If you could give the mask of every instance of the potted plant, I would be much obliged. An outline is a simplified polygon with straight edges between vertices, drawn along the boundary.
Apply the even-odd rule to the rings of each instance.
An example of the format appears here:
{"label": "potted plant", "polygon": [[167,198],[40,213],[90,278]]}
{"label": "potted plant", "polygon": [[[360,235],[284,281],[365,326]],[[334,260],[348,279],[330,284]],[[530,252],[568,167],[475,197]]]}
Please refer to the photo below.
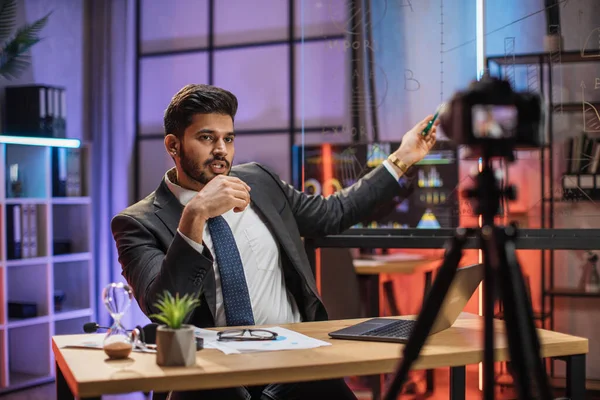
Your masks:
{"label": "potted plant", "polygon": [[194,326],[183,323],[187,317],[200,303],[197,295],[186,294],[180,298],[179,293],[174,296],[166,290],[155,304],[159,312],[150,316],[150,317],[164,324],[158,326],[156,334],[157,360],[157,364],[161,366],[190,366],[195,365],[196,359],[196,342],[194,332]]}
{"label": "potted plant", "polygon": [[35,22],[25,24],[15,30],[17,22],[17,4],[16,0],[0,0],[0,41],[2,42],[0,50],[0,77],[10,80],[18,78],[30,64],[30,58],[27,54],[29,49],[41,40],[39,34],[48,21],[50,13]]}

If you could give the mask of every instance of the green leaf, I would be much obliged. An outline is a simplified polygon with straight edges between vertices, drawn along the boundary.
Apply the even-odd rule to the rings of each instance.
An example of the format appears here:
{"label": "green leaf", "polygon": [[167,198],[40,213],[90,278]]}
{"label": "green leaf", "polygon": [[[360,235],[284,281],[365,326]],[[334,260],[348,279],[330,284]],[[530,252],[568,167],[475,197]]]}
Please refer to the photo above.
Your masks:
{"label": "green leaf", "polygon": [[25,55],[18,56],[10,58],[4,62],[3,58],[4,54],[0,54],[0,76],[1,76],[7,79],[17,79],[21,74],[30,64],[30,57]]}
{"label": "green leaf", "polygon": [[177,292],[174,297],[170,292],[165,291],[154,304],[154,305],[159,312],[150,316],[150,318],[153,318],[163,323],[172,329],[180,329],[185,319],[193,309],[200,305],[199,294],[194,294],[188,293],[182,296]]}
{"label": "green leaf", "polygon": [[24,41],[32,41],[37,39],[39,40],[38,36],[41,31],[45,26],[48,21],[49,17],[52,13],[51,11],[50,13],[31,24],[26,24],[21,27],[17,31],[15,35],[15,39],[18,39]]}
{"label": "green leaf", "polygon": [[16,25],[16,21],[17,7],[16,0],[0,0],[0,42],[4,42],[8,39]]}
{"label": "green leaf", "polygon": [[4,46],[0,52],[0,76],[9,79],[13,79],[18,78],[23,71],[30,65],[30,58],[24,54],[34,45],[42,39],[37,36],[46,24],[51,13],[31,24],[25,24],[23,27],[19,28],[13,38],[8,42]]}

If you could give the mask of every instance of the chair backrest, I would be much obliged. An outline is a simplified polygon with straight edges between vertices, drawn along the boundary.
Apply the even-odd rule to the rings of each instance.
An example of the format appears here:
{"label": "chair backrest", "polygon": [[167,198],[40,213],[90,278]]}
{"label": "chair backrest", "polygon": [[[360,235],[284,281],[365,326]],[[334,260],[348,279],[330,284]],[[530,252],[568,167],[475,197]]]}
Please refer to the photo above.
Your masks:
{"label": "chair backrest", "polygon": [[321,277],[321,295],[330,319],[336,319],[361,318],[361,295],[358,278],[354,270],[353,259],[350,250],[346,248],[321,248],[320,253],[321,259],[320,263]]}

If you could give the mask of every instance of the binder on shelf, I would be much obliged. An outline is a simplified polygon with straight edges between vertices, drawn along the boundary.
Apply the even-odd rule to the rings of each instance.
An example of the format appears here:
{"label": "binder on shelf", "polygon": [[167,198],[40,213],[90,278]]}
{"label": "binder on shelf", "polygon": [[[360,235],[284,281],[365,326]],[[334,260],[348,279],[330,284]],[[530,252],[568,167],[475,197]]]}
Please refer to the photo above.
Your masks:
{"label": "binder on shelf", "polygon": [[60,147],[51,148],[52,181],[52,193],[53,197],[65,197],[67,194],[66,188],[67,182],[67,149]]}
{"label": "binder on shelf", "polygon": [[21,216],[22,240],[21,239],[22,252],[22,258],[28,258],[32,257],[30,253],[30,239],[31,235],[30,230],[30,209],[29,204],[24,204],[20,206],[22,207]]}
{"label": "binder on shelf", "polygon": [[29,204],[29,245],[30,249],[29,251],[31,257],[38,257],[38,239],[37,241],[38,235],[38,218],[37,205],[33,204]]}
{"label": "binder on shelf", "polygon": [[37,233],[38,231],[37,222],[37,206],[34,204],[12,204],[6,206],[7,218],[7,259],[11,260],[38,257]]}
{"label": "binder on shelf", "polygon": [[69,148],[67,151],[67,166],[66,189],[66,195],[70,197],[78,197],[83,195],[81,178],[82,176],[82,167],[81,150],[77,149]]}
{"label": "binder on shelf", "polygon": [[23,221],[22,224],[23,229],[22,244],[23,251],[22,249],[23,258],[33,258],[38,256],[37,239],[37,206],[34,204],[22,204]]}
{"label": "binder on shelf", "polygon": [[565,143],[565,152],[567,156],[566,174],[594,174],[598,173],[598,164],[600,157],[600,139],[589,137],[585,132],[578,135],[568,138]]}
{"label": "binder on shelf", "polygon": [[562,178],[563,196],[564,200],[576,201],[595,200],[600,200],[600,174],[564,174]]}
{"label": "binder on shelf", "polygon": [[81,178],[82,173],[81,154],[80,149],[76,149],[56,147],[51,149],[52,169],[52,187],[53,197],[78,197],[83,195],[82,191]]}
{"label": "binder on shelf", "polygon": [[4,134],[18,136],[47,137],[66,138],[66,88],[44,85],[27,85],[25,86],[9,86],[5,88],[6,106]]}
{"label": "binder on shelf", "polygon": [[600,161],[600,140],[596,140],[593,144],[591,152],[591,161],[589,164],[589,168],[588,172],[591,174],[596,174],[599,172],[598,168]]}
{"label": "binder on shelf", "polygon": [[22,216],[21,205],[17,204],[6,206],[6,220],[7,250],[7,259],[9,260],[22,259]]}

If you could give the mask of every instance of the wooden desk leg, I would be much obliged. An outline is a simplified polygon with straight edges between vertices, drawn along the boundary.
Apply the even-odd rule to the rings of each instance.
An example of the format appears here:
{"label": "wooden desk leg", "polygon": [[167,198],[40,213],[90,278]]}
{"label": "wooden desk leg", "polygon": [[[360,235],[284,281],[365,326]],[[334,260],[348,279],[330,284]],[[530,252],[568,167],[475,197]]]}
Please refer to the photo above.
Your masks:
{"label": "wooden desk leg", "polygon": [[466,396],[466,366],[461,366],[457,367],[450,367],[450,394],[449,398],[452,400],[465,400]]}
{"label": "wooden desk leg", "polygon": [[75,399],[63,375],[58,363],[56,363],[56,389],[57,399],[73,400]]}
{"label": "wooden desk leg", "polygon": [[[426,394],[431,395],[434,390],[434,370],[428,369],[430,370],[426,370]],[[428,270],[425,274],[425,282],[423,298],[423,304],[428,294],[432,284],[432,271]]]}
{"label": "wooden desk leg", "polygon": [[[58,400],[75,400],[75,398],[69,387],[59,366],[57,362],[55,367],[56,375],[56,395]],[[101,400],[101,397],[93,397],[91,398],[86,398],[86,400]]]}
{"label": "wooden desk leg", "polygon": [[381,400],[382,396],[381,389],[382,380],[381,379],[381,375],[371,375],[367,377],[369,383],[371,387],[372,396],[372,400]]}
{"label": "wooden desk leg", "polygon": [[397,316],[401,315],[400,311],[397,305],[396,299],[393,286],[393,281],[389,280],[383,283],[383,286],[385,301],[391,316]]}
{"label": "wooden desk leg", "polygon": [[586,354],[580,354],[565,357],[566,365],[566,397],[572,400],[582,400],[585,398],[586,386]]}
{"label": "wooden desk leg", "polygon": [[363,292],[362,296],[365,307],[366,317],[375,318],[380,316],[379,309],[379,275],[358,275],[361,288],[362,292]]}

